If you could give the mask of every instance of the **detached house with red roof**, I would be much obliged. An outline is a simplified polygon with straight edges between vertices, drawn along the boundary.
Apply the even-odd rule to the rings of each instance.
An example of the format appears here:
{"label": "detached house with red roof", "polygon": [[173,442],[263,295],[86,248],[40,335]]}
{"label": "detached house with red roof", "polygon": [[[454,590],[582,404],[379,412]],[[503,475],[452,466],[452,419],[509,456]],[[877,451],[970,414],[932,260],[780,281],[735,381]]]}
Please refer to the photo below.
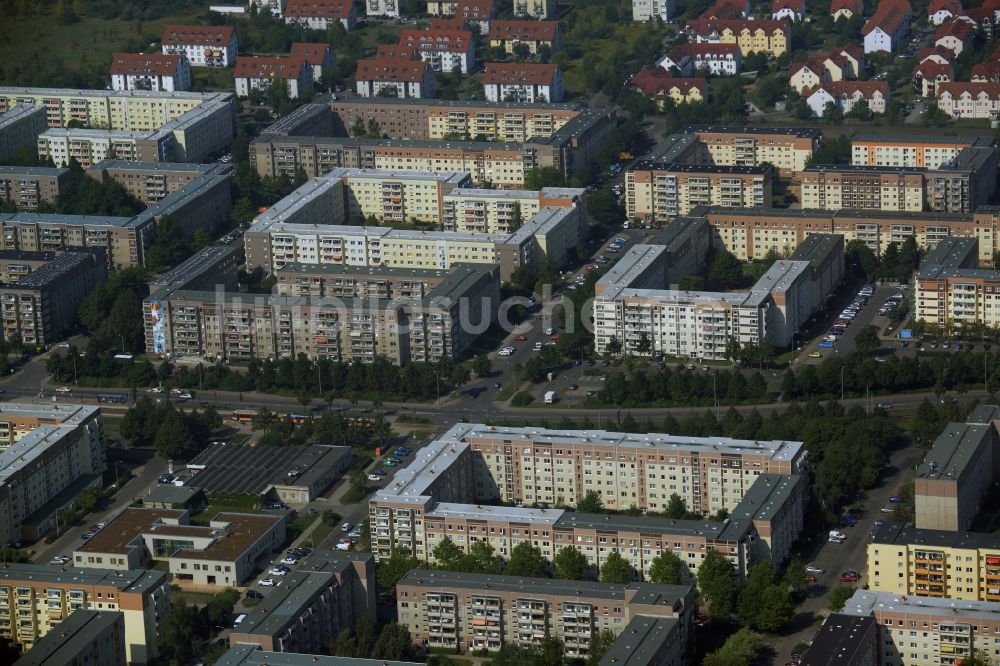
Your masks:
{"label": "detached house with red roof", "polygon": [[978,82],[952,82],[939,85],[936,92],[938,108],[953,118],[995,119],[1000,118],[1000,83]]}
{"label": "detached house with red roof", "polygon": [[294,57],[301,57],[312,69],[312,77],[314,82],[319,82],[322,78],[324,72],[328,72],[333,65],[335,57],[329,44],[325,43],[293,43],[290,50],[290,55]]}
{"label": "detached house with red roof", "polygon": [[707,83],[705,78],[695,78],[675,77],[660,66],[653,69],[644,69],[632,76],[626,83],[628,87],[654,100],[662,111],[668,98],[676,104],[689,103],[698,103],[707,99]]}
{"label": "detached house with red roof", "polygon": [[659,62],[659,66],[667,70],[674,70],[683,77],[691,76],[697,72],[701,72],[719,75],[734,75],[740,72],[742,67],[742,52],[737,44],[711,43],[686,43],[678,46],[673,49]]}
{"label": "detached house with red roof", "polygon": [[824,83],[855,79],[864,66],[864,58],[860,48],[852,45],[830,53],[818,55],[803,63],[798,63],[790,67],[789,72],[790,76],[789,85],[801,94],[806,90],[811,89]]}
{"label": "detached house with red roof", "polygon": [[508,101],[520,103],[561,102],[563,98],[563,81],[561,72],[555,64],[492,63],[486,63],[483,79],[484,93],[487,102],[503,102]]}
{"label": "detached house with red roof", "polygon": [[865,24],[862,30],[865,53],[887,52],[892,53],[903,38],[908,34],[911,20],[911,10],[907,0],[881,0],[874,14]]}
{"label": "detached house with red roof", "polygon": [[928,22],[936,26],[940,25],[945,22],[962,14],[962,5],[960,0],[930,0],[927,10],[928,14]]}
{"label": "detached house with red roof", "polygon": [[924,48],[917,52],[916,61],[920,63],[931,61],[941,64],[951,64],[954,59],[954,54],[951,50],[935,45],[935,46]]}
{"label": "detached house with red roof", "polygon": [[771,17],[776,20],[785,19],[792,21],[802,21],[806,13],[806,7],[805,0],[773,0]]}
{"label": "detached house with red roof", "polygon": [[939,84],[954,81],[954,69],[951,63],[939,63],[931,60],[927,60],[916,65],[913,72],[912,82],[916,93],[925,97],[933,97]]}
{"label": "detached house with red roof", "polygon": [[186,57],[177,54],[169,55],[160,54],[114,53],[110,70],[112,90],[147,90],[159,92],[190,91],[192,80],[192,73]]}
{"label": "detached house with red roof", "polygon": [[401,33],[399,44],[414,50],[424,62],[429,63],[435,72],[451,72],[457,70],[464,74],[470,73],[475,67],[474,37],[471,31],[434,30],[408,30]]}
{"label": "detached house with red roof", "polygon": [[850,19],[855,16],[863,16],[863,0],[832,0],[830,8],[830,13],[835,21],[842,19]]}
{"label": "detached house with red roof", "polygon": [[237,96],[246,98],[254,91],[267,91],[276,80],[286,81],[289,97],[295,99],[304,93],[312,90],[313,86],[312,68],[299,56],[238,56],[234,73]]}
{"label": "detached house with red roof", "polygon": [[538,48],[544,45],[555,51],[560,48],[562,41],[562,35],[558,21],[500,20],[493,20],[490,25],[489,42],[491,47],[502,48],[508,53],[514,53],[515,47],[519,44],[524,44],[528,46],[530,53],[534,54],[538,53]]}
{"label": "detached house with red roof", "polygon": [[161,40],[161,49],[163,54],[185,56],[191,66],[227,67],[233,64],[237,55],[237,42],[234,28],[227,26],[166,25]]}
{"label": "detached house with red roof", "polygon": [[967,45],[971,44],[975,34],[975,28],[970,22],[960,19],[953,19],[940,25],[933,37],[934,45],[949,50],[957,58]]}
{"label": "detached house with red roof", "polygon": [[352,0],[287,0],[284,15],[285,23],[300,25],[307,28],[317,30],[326,30],[336,22],[340,22],[346,30],[350,30],[357,26],[357,13]]}
{"label": "detached house with red roof", "polygon": [[807,103],[817,117],[823,117],[829,103],[836,104],[845,114],[851,111],[858,102],[862,100],[866,101],[871,112],[880,114],[885,112],[890,100],[889,84],[885,81],[838,81],[824,84],[811,91],[806,91],[805,95]]}
{"label": "detached house with red roof", "polygon": [[396,47],[380,47],[373,59],[358,61],[355,76],[357,95],[364,97],[395,97],[401,99],[411,99],[433,98],[435,91],[435,82],[433,68],[427,63],[422,61],[413,50],[398,46]]}

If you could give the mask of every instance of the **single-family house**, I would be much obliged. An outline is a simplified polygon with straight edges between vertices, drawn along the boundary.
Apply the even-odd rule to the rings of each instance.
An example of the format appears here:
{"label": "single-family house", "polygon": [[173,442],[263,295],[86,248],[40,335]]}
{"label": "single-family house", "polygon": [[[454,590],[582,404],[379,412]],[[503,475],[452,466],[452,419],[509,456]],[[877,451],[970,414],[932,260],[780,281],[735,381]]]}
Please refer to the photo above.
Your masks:
{"label": "single-family house", "polygon": [[911,17],[911,10],[907,0],[881,0],[874,14],[865,24],[862,30],[865,53],[885,52],[889,53],[893,52],[898,44],[909,32]]}
{"label": "single-family house", "polygon": [[806,7],[805,0],[773,0],[771,15],[773,19],[786,19],[792,21],[801,21],[804,17],[806,13]]}
{"label": "single-family house", "polygon": [[967,46],[971,44],[975,35],[975,27],[967,21],[960,19],[953,19],[940,25],[935,32],[933,38],[934,45],[947,49],[957,58]]}
{"label": "single-family house", "polygon": [[927,10],[928,16],[928,22],[936,26],[941,24],[958,16],[962,13],[962,4],[960,0],[930,0]]}
{"label": "single-family house", "polygon": [[863,16],[863,0],[832,0],[830,9],[830,13],[833,17],[835,21],[842,19],[850,19],[855,16]]}

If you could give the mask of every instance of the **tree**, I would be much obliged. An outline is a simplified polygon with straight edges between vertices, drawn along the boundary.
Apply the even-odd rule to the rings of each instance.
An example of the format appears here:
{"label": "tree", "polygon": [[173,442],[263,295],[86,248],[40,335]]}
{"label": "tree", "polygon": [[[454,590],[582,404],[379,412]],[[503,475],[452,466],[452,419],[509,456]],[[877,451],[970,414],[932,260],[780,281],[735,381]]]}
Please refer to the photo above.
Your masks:
{"label": "tree", "polygon": [[160,627],[157,638],[160,656],[164,660],[178,664],[190,663],[202,650],[203,640],[200,636],[203,632],[203,619],[198,609],[192,606],[188,606],[184,599],[173,601],[170,612]]}
{"label": "tree", "polygon": [[611,551],[600,568],[600,581],[606,583],[611,583],[626,584],[632,581],[633,577],[633,569],[630,563],[617,551]]}
{"label": "tree", "polygon": [[592,637],[589,651],[587,661],[588,666],[599,666],[604,656],[614,643],[617,637],[611,629],[605,629],[600,631],[597,635]]}
{"label": "tree", "polygon": [[797,595],[803,593],[807,588],[809,583],[805,566],[800,560],[792,560],[786,567],[785,573],[783,577],[783,582],[792,593]]}
{"label": "tree", "polygon": [[758,630],[775,633],[784,628],[791,620],[794,614],[794,604],[791,598],[790,590],[779,581],[764,590],[762,603],[754,625]]}
{"label": "tree", "polygon": [[742,263],[731,253],[724,249],[716,250],[709,268],[708,279],[709,283],[715,287],[725,290],[741,287],[745,282]]}
{"label": "tree", "polygon": [[523,214],[520,203],[516,203],[513,209],[511,217],[508,222],[508,232],[513,233],[520,229],[523,224]]}
{"label": "tree", "polygon": [[671,519],[681,519],[685,518],[688,512],[687,506],[685,500],[676,493],[671,493],[668,503],[663,513],[664,517]]}
{"label": "tree", "polygon": [[413,556],[411,551],[405,547],[395,547],[393,551],[393,555],[388,559],[380,561],[376,569],[376,574],[379,590],[384,593],[391,593],[400,579],[408,572],[419,567],[423,564],[420,560]]}
{"label": "tree", "polygon": [[658,584],[673,584],[678,585],[684,583],[688,576],[688,568],[681,558],[672,551],[668,550],[664,550],[651,561],[649,572],[649,581]]}
{"label": "tree", "polygon": [[411,661],[414,656],[413,644],[408,627],[402,624],[392,622],[385,625],[374,644],[371,655],[375,659],[399,661]]}
{"label": "tree", "polygon": [[748,666],[764,646],[759,636],[746,627],[742,627],[735,633],[729,636],[723,646],[714,652],[708,654],[703,661],[703,666]]}
{"label": "tree", "polygon": [[716,549],[710,548],[698,569],[697,582],[703,598],[706,600],[713,618],[723,619],[728,618],[733,614],[738,588],[735,575],[735,568],[731,561]]}
{"label": "tree", "polygon": [[240,591],[228,587],[226,590],[215,595],[209,601],[204,608],[205,619],[208,626],[211,628],[223,626],[231,614],[235,605],[240,599]]}
{"label": "tree", "polygon": [[612,337],[606,344],[606,351],[607,355],[612,356],[619,356],[622,352],[622,345],[620,340],[616,337]]}
{"label": "tree", "polygon": [[590,568],[586,556],[573,546],[562,547],[553,560],[554,572],[555,578],[569,580],[588,580]]}
{"label": "tree", "polygon": [[587,513],[600,513],[605,509],[600,495],[595,490],[588,490],[583,498],[577,504],[577,511]]}
{"label": "tree", "polygon": [[854,587],[847,585],[841,585],[836,587],[830,592],[829,599],[829,607],[832,611],[837,612],[841,611],[846,603],[854,594]]}
{"label": "tree", "polygon": [[512,549],[504,574],[513,576],[530,577],[539,577],[545,575],[547,567],[547,563],[540,549],[527,541],[523,541]]}
{"label": "tree", "polygon": [[855,341],[855,346],[857,353],[863,356],[870,356],[880,347],[880,341],[877,328],[869,325],[861,329],[856,336]]}
{"label": "tree", "polygon": [[439,568],[449,570],[457,570],[462,560],[464,553],[447,535],[438,544],[433,551],[434,562]]}
{"label": "tree", "polygon": [[776,581],[773,565],[769,562],[763,561],[753,566],[748,574],[746,583],[739,592],[737,608],[741,623],[746,626],[757,628],[758,619],[763,607],[763,598],[765,591],[774,585]]}
{"label": "tree", "polygon": [[492,371],[492,364],[489,358],[486,354],[479,354],[473,359],[472,366],[472,370],[478,377],[483,378],[488,377]]}
{"label": "tree", "polygon": [[496,556],[494,548],[486,540],[476,540],[471,544],[469,554],[465,555],[461,560],[462,570],[471,573],[494,574],[500,574],[502,571],[502,566],[498,557]]}
{"label": "tree", "polygon": [[705,285],[703,276],[698,275],[680,275],[678,282],[678,289],[684,291],[700,291],[704,290]]}
{"label": "tree", "polygon": [[538,167],[526,171],[524,177],[524,184],[523,186],[525,190],[540,190],[546,187],[560,187],[565,186],[565,178],[561,172],[554,167]]}
{"label": "tree", "polygon": [[95,508],[100,497],[99,493],[96,489],[89,487],[80,492],[77,497],[76,503],[77,507],[85,512],[89,512]]}

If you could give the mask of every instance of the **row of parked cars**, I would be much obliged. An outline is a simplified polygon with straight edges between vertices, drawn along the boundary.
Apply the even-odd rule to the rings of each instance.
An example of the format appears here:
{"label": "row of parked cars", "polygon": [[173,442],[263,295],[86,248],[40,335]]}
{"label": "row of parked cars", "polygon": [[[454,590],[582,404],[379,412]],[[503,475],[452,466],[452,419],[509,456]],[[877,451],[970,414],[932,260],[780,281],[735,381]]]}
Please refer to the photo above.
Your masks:
{"label": "row of parked cars", "polygon": [[825,338],[818,346],[822,348],[832,348],[838,337],[844,333],[853,320],[867,303],[874,292],[874,285],[866,284],[858,293],[852,301],[840,314],[834,322]]}
{"label": "row of parked cars", "polygon": [[879,315],[887,316],[902,302],[905,296],[901,293],[896,293],[889,297],[888,297],[878,311]]}
{"label": "row of parked cars", "polygon": [[[308,548],[302,547],[297,547],[289,550],[279,564],[277,564],[268,570],[268,577],[264,578],[259,581],[259,585],[263,587],[273,587],[277,585],[277,581],[273,577],[281,577],[286,575],[291,572],[290,567],[298,564],[301,559],[309,555],[312,551]],[[248,591],[248,597],[251,597]]]}

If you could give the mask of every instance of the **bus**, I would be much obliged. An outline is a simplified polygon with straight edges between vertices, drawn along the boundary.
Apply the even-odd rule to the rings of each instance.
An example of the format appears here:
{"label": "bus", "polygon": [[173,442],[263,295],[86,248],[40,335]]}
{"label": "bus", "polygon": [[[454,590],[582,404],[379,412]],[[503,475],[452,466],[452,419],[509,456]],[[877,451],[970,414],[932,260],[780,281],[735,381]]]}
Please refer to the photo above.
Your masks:
{"label": "bus", "polygon": [[[295,425],[301,425],[309,421],[316,420],[320,417],[315,416],[289,413],[284,414],[274,413],[273,416],[275,420],[289,420]],[[234,422],[242,424],[251,424],[257,417],[258,413],[254,410],[234,410],[232,418]]]}
{"label": "bus", "polygon": [[99,403],[114,404],[126,404],[129,402],[127,394],[100,394],[96,397]]}

